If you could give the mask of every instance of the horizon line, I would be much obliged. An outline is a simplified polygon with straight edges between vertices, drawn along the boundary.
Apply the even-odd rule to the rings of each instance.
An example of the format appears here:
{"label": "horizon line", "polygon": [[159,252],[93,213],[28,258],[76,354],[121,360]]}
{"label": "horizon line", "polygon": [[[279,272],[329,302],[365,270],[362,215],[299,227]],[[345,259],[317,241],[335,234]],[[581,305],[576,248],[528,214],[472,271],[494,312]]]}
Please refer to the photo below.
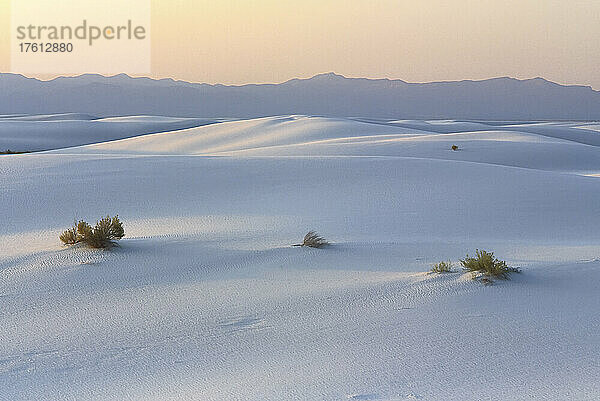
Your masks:
{"label": "horizon line", "polygon": [[261,85],[279,85],[295,81],[303,81],[310,80],[315,78],[328,76],[351,80],[383,81],[396,82],[400,82],[408,84],[430,84],[449,83],[472,82],[482,82],[501,79],[506,79],[515,80],[521,82],[539,80],[566,87],[580,87],[589,88],[597,92],[590,84],[567,84],[549,80],[543,77],[539,76],[528,78],[517,78],[508,75],[477,79],[464,79],[410,82],[399,78],[394,78],[384,77],[382,78],[346,76],[332,71],[315,74],[306,78],[295,77],[279,82],[269,82],[233,84],[197,82],[171,77],[167,77],[157,78],[146,75],[139,75],[124,73],[109,74],[95,73],[69,74],[54,76],[53,78],[45,79],[33,76],[29,76],[25,73],[11,72],[0,72],[0,75],[15,75],[41,82],[51,82],[63,78],[78,78],[88,76],[93,76],[105,78],[113,78],[123,76],[133,79],[148,79],[154,81],[170,81],[198,85],[222,86],[231,87],[239,87]]}

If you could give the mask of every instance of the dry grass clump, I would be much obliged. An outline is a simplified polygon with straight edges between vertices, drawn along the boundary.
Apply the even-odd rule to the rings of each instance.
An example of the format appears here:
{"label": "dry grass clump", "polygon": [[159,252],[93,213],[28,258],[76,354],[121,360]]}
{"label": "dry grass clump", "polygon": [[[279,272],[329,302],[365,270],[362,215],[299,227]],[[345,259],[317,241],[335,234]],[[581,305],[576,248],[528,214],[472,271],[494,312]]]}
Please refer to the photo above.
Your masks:
{"label": "dry grass clump", "polygon": [[315,231],[309,231],[305,236],[303,242],[299,244],[292,245],[294,246],[306,247],[317,248],[321,248],[330,244],[322,237],[318,235]]}
{"label": "dry grass clump", "polygon": [[476,250],[476,256],[472,257],[466,256],[465,259],[460,260],[461,265],[467,270],[471,272],[475,275],[479,274],[483,274],[485,279],[489,281],[489,278],[510,279],[510,274],[521,272],[518,268],[511,267],[506,264],[506,262],[498,259],[494,256],[493,252],[487,252],[483,250]]}
{"label": "dry grass clump", "polygon": [[66,245],[73,245],[79,243],[84,243],[93,248],[106,248],[115,245],[115,241],[119,240],[124,237],[124,230],[121,222],[117,216],[113,217],[107,216],[96,222],[98,223],[93,227],[86,222],[82,220],[71,228],[62,233],[59,237],[62,242]]}
{"label": "dry grass clump", "polygon": [[442,261],[441,262],[433,264],[432,266],[431,273],[449,273],[453,271],[453,266],[452,262],[448,261],[449,262]]}
{"label": "dry grass clump", "polygon": [[7,149],[5,150],[0,152],[1,155],[12,155],[28,153],[30,152],[22,151],[13,151],[9,149]]}

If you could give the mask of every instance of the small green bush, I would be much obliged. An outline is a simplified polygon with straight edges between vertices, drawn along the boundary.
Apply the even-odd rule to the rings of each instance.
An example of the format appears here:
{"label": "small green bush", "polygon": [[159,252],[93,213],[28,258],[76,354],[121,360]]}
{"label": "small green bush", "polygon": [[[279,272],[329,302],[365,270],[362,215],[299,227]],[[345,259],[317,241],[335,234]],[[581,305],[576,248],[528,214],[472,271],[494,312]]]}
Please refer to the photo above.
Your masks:
{"label": "small green bush", "polygon": [[61,234],[59,238],[66,245],[73,245],[79,243],[84,243],[93,248],[106,248],[115,245],[115,241],[124,237],[124,230],[121,222],[117,216],[113,217],[107,216],[97,222],[93,228],[88,223],[82,220],[72,227]]}
{"label": "small green bush", "polygon": [[448,262],[441,261],[441,262],[433,264],[432,267],[431,272],[434,273],[447,273],[452,272],[453,265],[452,262],[448,261]]}
{"label": "small green bush", "polygon": [[62,242],[66,245],[72,245],[77,243],[78,242],[77,227],[78,226],[74,225],[75,226],[63,232],[59,237]]}
{"label": "small green bush", "polygon": [[14,155],[19,154],[28,153],[30,152],[22,151],[13,151],[9,149],[4,150],[6,151],[0,151],[0,155]]}
{"label": "small green bush", "polygon": [[509,267],[504,260],[502,261],[496,258],[492,252],[481,251],[477,249],[476,252],[476,257],[470,257],[466,255],[465,259],[460,260],[461,265],[467,270],[475,274],[480,273],[484,274],[485,276],[502,279],[510,279],[510,274],[520,272],[518,268]]}
{"label": "small green bush", "polygon": [[459,150],[459,147],[456,145],[452,145],[451,148],[454,152],[455,151]]}
{"label": "small green bush", "polygon": [[300,244],[296,244],[292,246],[322,248],[330,244],[322,237],[318,235],[315,231],[309,231],[305,236],[303,242]]}

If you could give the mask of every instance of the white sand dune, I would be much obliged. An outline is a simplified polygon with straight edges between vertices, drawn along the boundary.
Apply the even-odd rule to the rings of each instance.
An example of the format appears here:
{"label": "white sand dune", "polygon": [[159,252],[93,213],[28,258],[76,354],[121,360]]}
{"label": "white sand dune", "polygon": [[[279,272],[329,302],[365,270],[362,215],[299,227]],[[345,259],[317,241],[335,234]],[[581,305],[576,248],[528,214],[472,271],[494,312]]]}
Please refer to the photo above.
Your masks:
{"label": "white sand dune", "polygon": [[106,153],[173,154],[212,154],[231,151],[248,150],[270,146],[295,145],[325,139],[345,138],[349,136],[358,137],[395,133],[399,134],[407,132],[418,133],[419,131],[402,129],[394,127],[357,122],[351,120],[301,116],[282,116],[227,122],[210,126],[193,128],[174,132],[164,135],[148,135],[132,140],[123,140],[74,149],[72,153]]}
{"label": "white sand dune", "polygon": [[[482,123],[451,121],[405,121],[399,126],[399,121],[370,123],[355,120],[300,116],[283,116],[230,122],[97,144],[69,150],[72,154],[216,155],[239,156],[307,156],[311,157],[354,156],[414,157],[418,158],[466,161],[536,169],[579,173],[588,175],[598,173],[600,165],[600,154],[597,147],[585,143],[597,143],[600,147],[600,135],[593,131],[594,124],[584,125],[580,123],[544,123],[545,130],[540,134],[540,123],[501,126],[501,121],[489,126]],[[459,145],[460,151],[451,151],[453,144]]]}
{"label": "white sand dune", "polygon": [[[0,244],[0,400],[52,399],[369,400],[509,400],[554,399],[597,400],[600,396],[600,314],[600,178],[600,158],[594,130],[581,122],[533,124],[466,122],[394,122],[298,116],[285,116],[223,123],[41,153],[0,157]],[[128,236],[111,252],[61,247],[56,236],[76,218],[92,219],[119,212]],[[454,261],[477,248],[490,250],[524,271],[509,281],[483,286],[461,272],[442,275],[426,275],[431,263],[449,259]],[[289,247],[313,228],[335,243],[330,248],[317,250]]]}
{"label": "white sand dune", "polygon": [[5,121],[36,121],[40,122],[49,121],[86,121],[99,119],[96,117],[88,114],[80,113],[63,113],[61,114],[37,115],[0,115],[0,120]]}
{"label": "white sand dune", "polygon": [[85,114],[68,113],[64,114],[25,116],[0,116],[0,151],[9,150],[24,152],[37,151],[69,147],[108,141],[151,133],[169,131],[211,124],[223,120],[213,119],[173,118],[169,117],[141,116],[110,118],[101,119]]}

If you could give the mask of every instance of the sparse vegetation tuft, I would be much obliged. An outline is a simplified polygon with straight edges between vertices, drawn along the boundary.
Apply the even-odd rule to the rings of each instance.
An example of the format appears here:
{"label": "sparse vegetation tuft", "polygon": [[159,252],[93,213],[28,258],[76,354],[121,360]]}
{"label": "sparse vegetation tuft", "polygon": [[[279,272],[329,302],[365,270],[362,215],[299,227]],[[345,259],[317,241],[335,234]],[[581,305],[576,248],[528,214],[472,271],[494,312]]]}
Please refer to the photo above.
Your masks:
{"label": "sparse vegetation tuft", "polygon": [[292,245],[294,246],[308,247],[317,248],[321,248],[330,244],[322,237],[318,235],[315,231],[309,231],[305,236],[303,242],[299,244]]}
{"label": "sparse vegetation tuft", "polygon": [[448,273],[453,271],[453,266],[452,262],[448,261],[449,262],[442,261],[441,262],[433,264],[432,266],[431,273]]}
{"label": "sparse vegetation tuft", "polygon": [[460,260],[461,265],[467,270],[477,275],[478,273],[483,274],[485,279],[489,281],[489,278],[510,279],[510,274],[521,272],[518,268],[511,267],[506,264],[506,262],[498,259],[494,256],[493,252],[487,252],[483,250],[476,250],[476,257],[470,257],[466,255],[465,259]]}
{"label": "sparse vegetation tuft", "polygon": [[59,237],[62,242],[66,245],[72,245],[77,243],[78,241],[79,243],[78,238],[77,225],[74,225],[72,228],[68,229],[62,233]]}
{"label": "sparse vegetation tuft", "polygon": [[66,245],[73,245],[79,243],[83,243],[93,248],[106,248],[115,245],[115,241],[119,240],[124,237],[124,230],[122,224],[117,215],[113,217],[107,216],[98,221],[94,227],[90,226],[87,222],[81,220],[71,228],[63,232],[59,238]]}
{"label": "sparse vegetation tuft", "polygon": [[13,151],[9,149],[7,149],[3,151],[0,151],[0,155],[8,155],[21,154],[28,153],[30,152],[22,151]]}

